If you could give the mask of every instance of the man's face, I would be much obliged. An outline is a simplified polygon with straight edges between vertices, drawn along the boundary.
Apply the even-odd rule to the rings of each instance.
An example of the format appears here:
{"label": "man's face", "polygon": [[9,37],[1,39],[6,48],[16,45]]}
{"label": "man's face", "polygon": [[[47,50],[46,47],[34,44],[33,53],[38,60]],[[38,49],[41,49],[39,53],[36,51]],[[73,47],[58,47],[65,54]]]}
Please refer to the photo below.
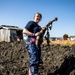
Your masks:
{"label": "man's face", "polygon": [[41,18],[39,14],[35,14],[34,19],[37,24],[41,19]]}

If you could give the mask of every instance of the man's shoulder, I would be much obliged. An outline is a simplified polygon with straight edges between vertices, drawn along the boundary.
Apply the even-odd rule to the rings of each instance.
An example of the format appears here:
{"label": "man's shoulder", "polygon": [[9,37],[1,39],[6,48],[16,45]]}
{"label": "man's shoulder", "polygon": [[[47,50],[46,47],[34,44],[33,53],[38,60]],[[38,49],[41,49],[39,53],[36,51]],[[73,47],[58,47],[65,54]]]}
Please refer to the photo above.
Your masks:
{"label": "man's shoulder", "polygon": [[30,21],[27,23],[33,24],[34,22],[35,21]]}
{"label": "man's shoulder", "polygon": [[28,21],[28,24],[27,22],[26,27],[28,27],[34,24],[34,22],[32,21]]}

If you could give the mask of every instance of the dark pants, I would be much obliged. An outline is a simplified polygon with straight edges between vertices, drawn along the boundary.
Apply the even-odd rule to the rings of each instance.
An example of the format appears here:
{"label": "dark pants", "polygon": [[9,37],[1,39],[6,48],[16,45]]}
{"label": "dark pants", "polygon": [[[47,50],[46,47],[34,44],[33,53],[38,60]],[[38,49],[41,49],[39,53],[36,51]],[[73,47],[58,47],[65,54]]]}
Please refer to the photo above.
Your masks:
{"label": "dark pants", "polygon": [[27,42],[26,43],[26,48],[28,52],[30,60],[30,70],[32,73],[33,74],[38,74],[38,68],[40,59],[41,53],[41,47],[39,47],[39,50],[36,46],[35,43]]}

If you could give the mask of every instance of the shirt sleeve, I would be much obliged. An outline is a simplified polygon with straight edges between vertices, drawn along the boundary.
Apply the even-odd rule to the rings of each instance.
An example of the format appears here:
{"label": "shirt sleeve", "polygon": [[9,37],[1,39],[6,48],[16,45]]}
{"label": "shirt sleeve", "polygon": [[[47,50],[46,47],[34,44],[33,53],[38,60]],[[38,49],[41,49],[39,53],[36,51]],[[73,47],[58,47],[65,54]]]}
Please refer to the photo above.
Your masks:
{"label": "shirt sleeve", "polygon": [[25,28],[30,31],[31,29],[31,27],[33,23],[34,22],[30,21],[26,24]]}

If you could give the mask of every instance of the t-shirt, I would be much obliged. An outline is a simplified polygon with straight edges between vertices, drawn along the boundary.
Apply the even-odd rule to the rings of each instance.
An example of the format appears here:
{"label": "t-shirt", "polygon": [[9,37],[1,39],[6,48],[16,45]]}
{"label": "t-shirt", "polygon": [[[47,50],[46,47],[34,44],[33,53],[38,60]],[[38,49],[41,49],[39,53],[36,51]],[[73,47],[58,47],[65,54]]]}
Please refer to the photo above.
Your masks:
{"label": "t-shirt", "polygon": [[[36,33],[40,31],[41,29],[41,28],[37,23],[33,21],[29,21],[25,27],[27,30],[35,34]],[[35,40],[36,38],[36,37],[28,36],[27,42],[28,41],[32,41],[30,40],[34,38]]]}

